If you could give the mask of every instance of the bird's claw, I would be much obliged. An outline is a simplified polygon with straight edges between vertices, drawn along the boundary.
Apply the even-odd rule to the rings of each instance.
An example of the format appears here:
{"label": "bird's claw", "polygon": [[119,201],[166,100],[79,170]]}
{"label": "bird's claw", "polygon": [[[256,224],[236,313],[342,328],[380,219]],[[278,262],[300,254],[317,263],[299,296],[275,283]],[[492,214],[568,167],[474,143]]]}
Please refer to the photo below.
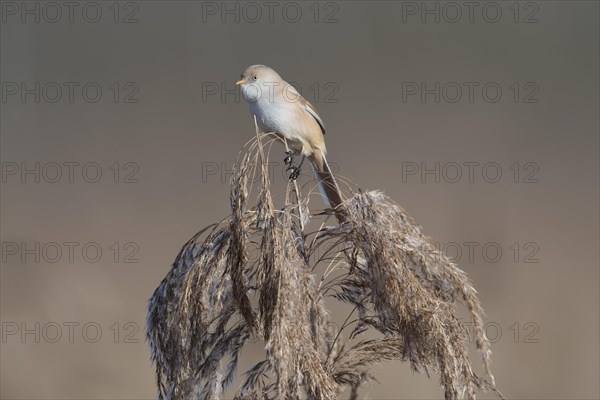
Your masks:
{"label": "bird's claw", "polygon": [[289,178],[290,181],[295,181],[300,175],[301,171],[300,167],[290,167],[285,170],[287,171],[291,171]]}
{"label": "bird's claw", "polygon": [[293,162],[294,156],[293,150],[292,152],[291,150],[285,152],[286,156],[284,159],[284,164],[289,167],[291,168]]}

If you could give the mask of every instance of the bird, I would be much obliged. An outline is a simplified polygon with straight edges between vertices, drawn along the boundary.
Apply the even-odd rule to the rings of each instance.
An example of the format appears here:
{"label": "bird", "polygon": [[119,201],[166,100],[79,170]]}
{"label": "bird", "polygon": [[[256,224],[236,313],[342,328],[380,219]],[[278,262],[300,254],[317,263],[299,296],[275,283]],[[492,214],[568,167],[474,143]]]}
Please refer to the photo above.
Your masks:
{"label": "bird", "polygon": [[[320,190],[326,205],[337,211],[336,215],[339,221],[343,221],[343,212],[342,208],[343,200],[340,188],[327,161],[326,154],[325,138],[326,130],[323,121],[312,104],[302,97],[294,87],[283,79],[275,70],[265,65],[257,64],[247,68],[236,83],[248,104],[251,115],[255,118],[258,128],[264,133],[274,133],[283,141],[288,144],[289,150],[284,161],[291,171],[290,180],[295,180],[299,175],[304,158],[308,158],[315,173]],[[294,155],[302,155],[302,160],[296,168],[292,164]]]}

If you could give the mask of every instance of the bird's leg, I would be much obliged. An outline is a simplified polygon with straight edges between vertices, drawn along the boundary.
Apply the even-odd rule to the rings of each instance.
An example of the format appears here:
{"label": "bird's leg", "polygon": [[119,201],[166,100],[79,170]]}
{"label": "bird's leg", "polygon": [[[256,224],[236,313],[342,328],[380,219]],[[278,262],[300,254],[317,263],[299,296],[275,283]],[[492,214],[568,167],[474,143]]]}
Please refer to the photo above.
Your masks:
{"label": "bird's leg", "polygon": [[289,176],[289,180],[291,181],[295,181],[300,175],[301,171],[301,167],[306,157],[307,156],[303,155],[301,161],[298,166],[292,166],[290,162],[290,164],[286,171],[291,170],[291,172]]}

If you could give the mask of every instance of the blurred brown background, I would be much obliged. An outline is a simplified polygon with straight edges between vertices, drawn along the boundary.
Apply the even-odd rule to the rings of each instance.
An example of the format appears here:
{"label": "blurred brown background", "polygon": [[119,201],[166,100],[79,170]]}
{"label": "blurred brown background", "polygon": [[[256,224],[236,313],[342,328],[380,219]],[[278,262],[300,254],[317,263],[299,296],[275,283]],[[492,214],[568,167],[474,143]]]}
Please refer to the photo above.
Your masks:
{"label": "blurred brown background", "polygon": [[[599,373],[599,139],[599,6],[597,1],[481,2],[471,10],[461,2],[340,1],[326,2],[203,2],[185,1],[83,2],[70,6],[60,3],[2,1],[1,56],[2,265],[1,270],[1,398],[6,399],[147,399],[155,397],[154,374],[144,339],[145,304],[184,242],[199,229],[228,215],[228,171],[242,145],[254,134],[246,103],[237,96],[233,83],[248,64],[263,63],[274,67],[285,79],[297,83],[304,96],[317,107],[328,128],[329,157],[339,171],[365,189],[381,189],[401,204],[471,277],[486,310],[498,387],[511,399],[598,399]],[[363,391],[374,399],[441,399],[438,378],[413,375],[407,365],[396,363],[377,368],[379,381]],[[245,363],[263,350],[258,344],[244,353]],[[274,146],[274,163],[284,156],[281,145]],[[276,168],[275,179],[282,182],[281,170]]]}

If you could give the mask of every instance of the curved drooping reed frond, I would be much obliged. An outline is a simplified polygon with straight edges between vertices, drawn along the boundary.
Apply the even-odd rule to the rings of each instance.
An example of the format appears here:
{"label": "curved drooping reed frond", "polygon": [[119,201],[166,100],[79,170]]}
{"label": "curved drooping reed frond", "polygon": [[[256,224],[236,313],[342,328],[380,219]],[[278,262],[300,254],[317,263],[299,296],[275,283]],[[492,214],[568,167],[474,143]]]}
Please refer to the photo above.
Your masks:
{"label": "curved drooping reed frond", "polygon": [[[231,216],[198,232],[184,245],[168,273],[150,299],[147,321],[147,336],[156,370],[159,399],[219,399],[237,377],[236,370],[241,350],[250,339],[265,341],[266,358],[253,366],[237,383],[237,399],[337,399],[346,388],[351,398],[356,398],[359,387],[374,378],[370,371],[372,365],[387,360],[405,360],[418,372],[439,373],[446,399],[475,398],[476,392],[490,389],[496,392],[490,370],[490,349],[483,333],[482,310],[474,289],[464,273],[434,246],[402,208],[380,192],[352,191],[344,204],[345,222],[339,225],[331,220],[332,209],[312,216],[308,212],[308,191],[290,182],[282,205],[276,206],[267,164],[268,135],[260,135],[246,146],[234,171],[231,186]],[[461,304],[468,310],[488,380],[475,375],[468,355],[465,325],[458,314]],[[332,324],[331,302],[345,303],[352,310],[341,326]],[[308,223],[320,223],[320,229],[306,233]]]}

